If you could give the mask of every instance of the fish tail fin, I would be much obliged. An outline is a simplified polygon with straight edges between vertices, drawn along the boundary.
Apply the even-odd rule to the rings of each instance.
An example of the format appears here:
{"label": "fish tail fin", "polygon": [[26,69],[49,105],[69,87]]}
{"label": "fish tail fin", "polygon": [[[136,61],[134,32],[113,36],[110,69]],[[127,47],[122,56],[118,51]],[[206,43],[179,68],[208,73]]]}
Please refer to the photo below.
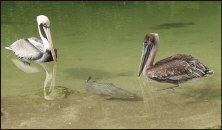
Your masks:
{"label": "fish tail fin", "polygon": [[12,50],[10,47],[5,47],[5,49]]}
{"label": "fish tail fin", "polygon": [[91,81],[91,76],[90,75],[86,81],[87,83],[90,79]]}

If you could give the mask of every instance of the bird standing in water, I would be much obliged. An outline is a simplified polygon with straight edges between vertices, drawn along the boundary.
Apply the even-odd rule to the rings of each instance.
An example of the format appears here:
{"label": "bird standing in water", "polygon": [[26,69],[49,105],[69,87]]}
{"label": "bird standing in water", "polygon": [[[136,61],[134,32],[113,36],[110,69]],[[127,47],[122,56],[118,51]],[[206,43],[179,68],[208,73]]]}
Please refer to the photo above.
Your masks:
{"label": "bird standing in water", "polygon": [[178,87],[180,83],[182,83],[191,80],[195,78],[199,78],[213,74],[213,71],[211,70],[205,65],[200,62],[195,58],[190,55],[182,54],[177,54],[164,59],[159,61],[154,64],[154,59],[156,55],[160,41],[159,43],[159,37],[157,33],[150,33],[145,36],[143,46],[142,52],[141,63],[139,69],[138,76],[140,76],[142,72],[146,79],[150,79],[159,82],[163,82],[175,84],[177,86],[169,87],[170,88]]}
{"label": "bird standing in water", "polygon": [[53,48],[53,46],[50,29],[50,22],[47,16],[41,15],[39,16],[37,16],[37,20],[39,33],[41,38],[41,40],[37,38],[33,37],[30,38],[20,39],[11,44],[9,47],[4,47],[7,49],[12,51],[22,60],[29,60],[37,62],[47,62],[52,61],[52,60],[56,62],[57,60],[57,49],[55,48]]}

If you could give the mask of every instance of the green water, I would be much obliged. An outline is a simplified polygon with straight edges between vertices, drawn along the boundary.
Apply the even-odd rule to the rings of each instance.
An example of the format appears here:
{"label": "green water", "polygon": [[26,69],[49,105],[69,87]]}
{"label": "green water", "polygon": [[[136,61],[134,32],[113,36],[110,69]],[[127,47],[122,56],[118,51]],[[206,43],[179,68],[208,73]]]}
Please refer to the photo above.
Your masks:
{"label": "green water", "polygon": [[[68,2],[9,2],[3,1],[1,5],[1,108],[2,113],[1,128],[205,128],[221,124],[221,56],[221,2],[141,2],[137,1],[131,2],[86,2],[88,1]],[[142,43],[145,33],[155,32],[159,34],[160,38],[160,46],[155,61],[157,61],[172,55],[180,53],[185,54],[190,54],[205,64],[214,71],[213,75],[196,81],[182,84],[174,90],[155,91],[155,89],[170,86],[172,84],[158,83],[151,81],[145,81],[143,76],[137,78],[137,73],[141,56]],[[39,72],[29,74],[22,71],[11,60],[17,58],[13,53],[4,48],[20,38],[39,37],[37,27],[36,16],[43,14],[48,16],[51,23],[51,29],[53,44],[58,50],[58,61],[56,65],[56,71],[55,82],[56,86],[62,86],[73,92],[65,98],[59,98],[52,101],[45,100],[43,96],[43,89],[45,78],[45,70],[38,64],[31,62],[31,66],[38,68]],[[112,83],[119,87],[136,94],[144,100],[129,101],[123,100],[104,100],[100,96],[88,93],[84,88],[85,82],[89,75],[98,82]],[[54,63],[43,63],[51,73]]]}

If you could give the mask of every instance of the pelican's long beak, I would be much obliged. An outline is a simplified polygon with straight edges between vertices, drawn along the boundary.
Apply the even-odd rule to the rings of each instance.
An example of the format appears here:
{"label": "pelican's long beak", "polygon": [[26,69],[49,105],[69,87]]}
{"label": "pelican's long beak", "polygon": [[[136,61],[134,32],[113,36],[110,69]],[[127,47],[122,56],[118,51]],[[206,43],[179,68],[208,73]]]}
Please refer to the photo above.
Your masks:
{"label": "pelican's long beak", "polygon": [[56,55],[54,49],[51,36],[50,28],[46,26],[43,26],[44,30],[46,34],[49,46],[49,48],[51,52],[54,63],[55,62],[57,61]]}
{"label": "pelican's long beak", "polygon": [[144,45],[142,51],[141,62],[139,67],[138,76],[140,76],[144,68],[148,58],[150,54],[151,48],[152,50],[153,43],[150,41],[146,41],[142,44]]}

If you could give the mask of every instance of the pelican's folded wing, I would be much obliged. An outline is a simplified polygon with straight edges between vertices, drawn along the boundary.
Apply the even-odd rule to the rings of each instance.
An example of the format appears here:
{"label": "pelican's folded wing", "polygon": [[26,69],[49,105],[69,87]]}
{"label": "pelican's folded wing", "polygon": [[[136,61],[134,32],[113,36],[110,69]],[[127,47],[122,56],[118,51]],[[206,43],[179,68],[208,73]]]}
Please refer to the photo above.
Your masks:
{"label": "pelican's folded wing", "polygon": [[28,41],[31,43],[38,49],[42,52],[44,51],[44,48],[42,40],[39,39],[35,37],[30,37],[32,38],[28,38]]}
{"label": "pelican's folded wing", "polygon": [[161,82],[162,81],[174,83],[186,81],[190,79],[197,78],[207,75],[212,73],[206,66],[201,63],[196,59],[190,55],[177,54],[177,55],[172,56],[158,62],[156,63],[154,68],[149,69],[148,73],[146,74],[152,79],[157,80]]}
{"label": "pelican's folded wing", "polygon": [[189,62],[187,61],[197,60],[190,55],[182,54],[177,54],[172,56],[171,56],[159,61],[155,63],[155,66],[160,65],[164,63],[171,62],[169,61],[176,60],[183,60]]}
{"label": "pelican's folded wing", "polygon": [[14,55],[18,55],[16,56],[27,59],[34,60],[39,59],[43,54],[42,49],[43,51],[42,47],[43,49],[43,45],[42,43],[32,42],[32,40],[26,39],[22,39],[18,40],[8,47],[16,54]]}

